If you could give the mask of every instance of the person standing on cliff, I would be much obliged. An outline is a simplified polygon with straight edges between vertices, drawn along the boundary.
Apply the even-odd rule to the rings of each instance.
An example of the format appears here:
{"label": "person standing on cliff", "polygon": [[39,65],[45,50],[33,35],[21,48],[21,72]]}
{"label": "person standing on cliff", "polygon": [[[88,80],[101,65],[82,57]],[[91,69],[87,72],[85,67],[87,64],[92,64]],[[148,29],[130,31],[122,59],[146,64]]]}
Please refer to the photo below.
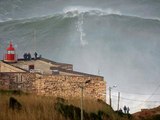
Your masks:
{"label": "person standing on cliff", "polygon": [[36,51],[34,54],[35,55],[35,59],[37,59],[37,55],[38,55]]}
{"label": "person standing on cliff", "polygon": [[29,53],[27,54],[28,60],[31,60],[31,54]]}
{"label": "person standing on cliff", "polygon": [[127,107],[127,114],[129,114],[130,109],[131,108]]}
{"label": "person standing on cliff", "polygon": [[125,105],[123,108],[125,115],[127,112],[127,107]]}
{"label": "person standing on cliff", "polygon": [[27,60],[27,53],[24,53],[23,58],[24,56],[24,60]]}

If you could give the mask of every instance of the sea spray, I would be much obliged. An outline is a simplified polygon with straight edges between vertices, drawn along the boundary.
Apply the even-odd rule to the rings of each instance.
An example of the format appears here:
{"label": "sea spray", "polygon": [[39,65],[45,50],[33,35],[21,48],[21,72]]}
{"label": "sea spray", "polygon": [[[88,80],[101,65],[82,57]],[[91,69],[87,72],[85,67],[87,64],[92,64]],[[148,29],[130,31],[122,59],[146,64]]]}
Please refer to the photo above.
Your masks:
{"label": "sea spray", "polygon": [[84,17],[83,19],[83,14],[80,14],[78,17],[77,25],[75,26],[77,26],[77,30],[80,34],[80,42],[82,46],[84,46],[88,44],[87,40],[84,39],[85,35],[86,35],[83,28],[84,19],[83,21]]}
{"label": "sea spray", "polygon": [[95,16],[93,15],[100,16],[105,16],[110,14],[114,14],[121,15],[121,13],[119,11],[115,10],[108,8],[110,9],[106,9],[94,8],[90,7],[74,6],[75,7],[71,6],[66,8],[63,10],[63,13],[65,13],[65,17],[64,15],[65,19],[67,16],[67,18],[69,17],[73,18],[74,17],[78,17],[78,21],[76,22],[76,26],[77,30],[80,34],[80,42],[81,46],[85,46],[89,43],[88,42],[85,38],[86,34],[84,31],[83,25],[84,21],[84,15],[89,14],[87,15],[93,16],[91,15]]}

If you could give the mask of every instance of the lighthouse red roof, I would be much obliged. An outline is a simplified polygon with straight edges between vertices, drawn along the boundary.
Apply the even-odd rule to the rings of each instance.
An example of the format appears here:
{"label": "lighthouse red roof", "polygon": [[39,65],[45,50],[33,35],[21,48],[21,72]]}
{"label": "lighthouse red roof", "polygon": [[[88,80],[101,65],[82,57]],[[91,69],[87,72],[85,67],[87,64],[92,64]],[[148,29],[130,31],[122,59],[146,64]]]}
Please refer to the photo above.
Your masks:
{"label": "lighthouse red roof", "polygon": [[12,42],[10,42],[10,44],[8,48],[7,47],[7,51],[14,51],[15,50],[12,44]]}

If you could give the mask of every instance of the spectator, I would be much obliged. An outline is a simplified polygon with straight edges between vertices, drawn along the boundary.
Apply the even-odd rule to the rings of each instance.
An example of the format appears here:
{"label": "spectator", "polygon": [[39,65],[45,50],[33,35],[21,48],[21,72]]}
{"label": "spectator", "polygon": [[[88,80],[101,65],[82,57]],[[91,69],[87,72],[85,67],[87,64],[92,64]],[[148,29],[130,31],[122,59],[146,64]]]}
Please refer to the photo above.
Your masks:
{"label": "spectator", "polygon": [[24,56],[24,60],[27,60],[27,53],[24,53],[23,58]]}
{"label": "spectator", "polygon": [[125,115],[127,112],[127,107],[125,105],[123,108]]}
{"label": "spectator", "polygon": [[38,55],[36,51],[34,54],[35,55],[35,59],[37,59],[37,55]]}
{"label": "spectator", "polygon": [[28,60],[31,60],[31,54],[29,52],[27,55]]}
{"label": "spectator", "polygon": [[127,114],[129,114],[130,109],[131,108],[127,107]]}

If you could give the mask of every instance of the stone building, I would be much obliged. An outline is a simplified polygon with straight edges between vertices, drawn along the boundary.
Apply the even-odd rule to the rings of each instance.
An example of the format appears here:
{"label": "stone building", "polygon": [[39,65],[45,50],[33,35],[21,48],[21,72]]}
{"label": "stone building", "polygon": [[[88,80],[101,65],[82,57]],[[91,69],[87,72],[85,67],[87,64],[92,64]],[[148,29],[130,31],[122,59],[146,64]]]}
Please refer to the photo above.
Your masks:
{"label": "stone building", "polygon": [[78,72],[73,70],[73,66],[72,64],[60,63],[56,62],[40,57],[35,56],[34,58],[27,58],[26,59],[25,54],[23,59],[19,59],[16,57],[15,48],[14,50],[11,42],[10,45],[7,49],[7,53],[4,55],[4,59],[0,61],[0,89],[4,89],[21,90],[25,92],[36,93],[34,94],[42,95],[53,96],[52,95],[60,97],[68,98],[75,97],[80,97],[80,88],[84,88],[84,97],[89,98],[96,99],[100,99],[104,101],[106,101],[106,82],[105,82],[103,77],[95,75]]}

